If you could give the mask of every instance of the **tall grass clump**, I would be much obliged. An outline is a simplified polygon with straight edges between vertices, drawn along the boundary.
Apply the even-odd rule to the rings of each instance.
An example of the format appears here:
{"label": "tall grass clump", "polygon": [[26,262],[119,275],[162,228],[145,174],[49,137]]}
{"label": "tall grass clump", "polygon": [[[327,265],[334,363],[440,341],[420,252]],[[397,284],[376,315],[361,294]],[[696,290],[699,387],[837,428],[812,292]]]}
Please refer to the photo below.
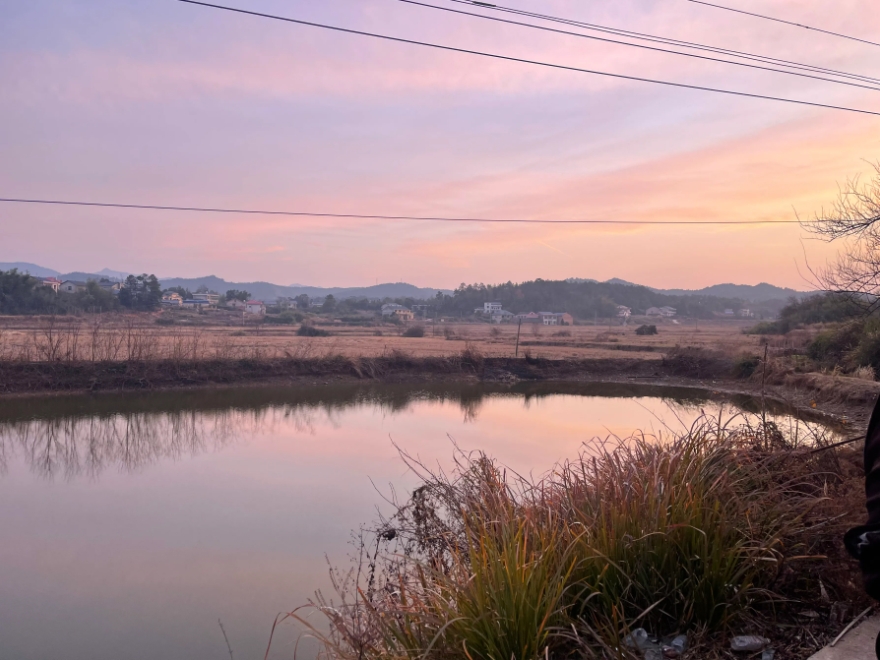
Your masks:
{"label": "tall grass clump", "polygon": [[434,658],[527,660],[550,656],[630,658],[624,639],[635,627],[644,627],[660,635],[691,631],[705,636],[740,625],[758,611],[767,612],[798,595],[775,593],[790,583],[805,589],[802,577],[786,582],[783,568],[811,555],[818,541],[803,534],[815,521],[808,519],[839,481],[840,462],[815,454],[782,438],[776,429],[756,429],[703,419],[688,431],[671,437],[640,436],[589,445],[577,459],[560,465],[537,482],[508,472],[484,455],[459,455],[453,473],[433,472],[405,455],[408,465],[420,475],[423,484],[363,543],[360,564],[346,577],[334,572],[341,602],[332,602],[319,594],[313,604],[329,619],[329,632],[318,632],[330,658]]}

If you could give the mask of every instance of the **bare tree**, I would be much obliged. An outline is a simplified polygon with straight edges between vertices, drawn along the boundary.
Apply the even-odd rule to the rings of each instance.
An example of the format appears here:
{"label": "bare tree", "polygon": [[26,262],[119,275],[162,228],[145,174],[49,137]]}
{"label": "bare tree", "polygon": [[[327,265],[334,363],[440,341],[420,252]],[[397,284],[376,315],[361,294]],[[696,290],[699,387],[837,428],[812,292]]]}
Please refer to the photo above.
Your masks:
{"label": "bare tree", "polygon": [[831,207],[818,213],[813,221],[802,223],[806,230],[829,242],[840,240],[844,243],[836,261],[820,268],[809,268],[817,286],[826,291],[846,295],[869,313],[880,309],[880,162],[872,164],[874,172],[866,183],[858,176],[848,179],[840,189],[837,199]]}

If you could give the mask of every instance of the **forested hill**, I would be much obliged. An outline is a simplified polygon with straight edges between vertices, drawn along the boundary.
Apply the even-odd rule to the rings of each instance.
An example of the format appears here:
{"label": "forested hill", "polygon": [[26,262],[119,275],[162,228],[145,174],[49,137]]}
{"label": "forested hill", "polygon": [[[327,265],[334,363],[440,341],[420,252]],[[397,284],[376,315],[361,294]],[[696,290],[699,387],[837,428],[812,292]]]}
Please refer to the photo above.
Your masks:
{"label": "forested hill", "polygon": [[702,318],[712,318],[716,312],[748,308],[758,316],[775,317],[788,300],[782,299],[750,303],[738,298],[725,298],[709,295],[665,295],[643,286],[615,283],[538,280],[518,284],[510,283],[491,286],[482,284],[462,285],[450,296],[445,296],[440,304],[442,313],[468,314],[488,301],[500,301],[506,310],[516,313],[531,311],[564,311],[582,319],[615,317],[617,304],[630,307],[634,314],[644,313],[650,307],[670,306],[676,308],[679,316]]}

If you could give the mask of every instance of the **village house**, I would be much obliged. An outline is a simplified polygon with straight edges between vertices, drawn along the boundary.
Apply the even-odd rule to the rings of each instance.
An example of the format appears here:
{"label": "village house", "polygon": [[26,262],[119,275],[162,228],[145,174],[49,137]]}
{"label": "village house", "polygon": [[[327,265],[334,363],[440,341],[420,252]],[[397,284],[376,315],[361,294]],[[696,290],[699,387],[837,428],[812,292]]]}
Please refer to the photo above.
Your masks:
{"label": "village house", "polygon": [[502,311],[502,302],[492,301],[494,302],[485,302],[482,311],[485,314],[490,315],[494,313]]}
{"label": "village house", "polygon": [[47,277],[42,280],[42,286],[48,287],[52,289],[57,294],[62,284],[62,281],[54,277]]}
{"label": "village house", "polygon": [[287,310],[295,310],[299,307],[297,301],[290,297],[280,296],[275,299],[275,306],[280,310],[286,311]]}
{"label": "village house", "polygon": [[256,315],[265,315],[266,311],[266,306],[262,301],[254,300],[250,300],[246,302],[245,313]]}
{"label": "village house", "polygon": [[675,316],[678,311],[674,308],[665,306],[660,308],[654,307],[649,308],[646,312],[646,316],[653,317],[659,317],[670,318]]}
{"label": "village house", "polygon": [[414,320],[414,314],[411,310],[404,308],[398,309],[393,312],[392,317],[404,322],[408,322]]}
{"label": "village house", "polygon": [[104,290],[109,292],[117,296],[122,287],[122,283],[117,281],[113,281],[107,278],[103,278],[98,281],[98,285]]}
{"label": "village house", "polygon": [[239,299],[235,299],[228,300],[226,304],[229,307],[236,310],[243,310],[247,307],[247,303]]}
{"label": "village house", "polygon": [[617,305],[617,316],[621,318],[628,318],[631,316],[632,312],[631,308],[621,305]]}
{"label": "village house", "polygon": [[381,309],[381,313],[383,317],[394,316],[396,312],[401,311],[410,311],[405,307],[401,305],[392,303],[387,303],[382,305]]}
{"label": "village house", "polygon": [[513,313],[502,309],[502,310],[493,311],[490,315],[490,320],[494,323],[504,323],[511,322],[514,317]]}
{"label": "village house", "polygon": [[207,302],[211,306],[216,306],[219,302],[219,294],[213,293],[194,293],[192,299]]}
{"label": "village house", "polygon": [[206,300],[198,299],[192,298],[194,299],[187,299],[183,300],[182,305],[183,307],[201,309],[206,309],[211,307],[211,303]]}
{"label": "village house", "polygon": [[546,326],[569,325],[573,325],[573,318],[570,314],[566,313],[542,312],[538,312],[538,316],[542,324]]}
{"label": "village house", "polygon": [[536,323],[550,326],[563,325],[574,325],[574,319],[572,315],[568,313],[550,312],[543,311],[538,313],[532,312],[518,314],[511,317],[521,323]]}
{"label": "village house", "polygon": [[174,292],[170,292],[163,294],[160,305],[167,306],[178,306],[178,307],[183,305],[183,298],[178,293]]}
{"label": "village house", "polygon": [[86,282],[71,280],[65,280],[59,285],[59,290],[68,293],[75,293],[79,291],[84,291],[87,286]]}

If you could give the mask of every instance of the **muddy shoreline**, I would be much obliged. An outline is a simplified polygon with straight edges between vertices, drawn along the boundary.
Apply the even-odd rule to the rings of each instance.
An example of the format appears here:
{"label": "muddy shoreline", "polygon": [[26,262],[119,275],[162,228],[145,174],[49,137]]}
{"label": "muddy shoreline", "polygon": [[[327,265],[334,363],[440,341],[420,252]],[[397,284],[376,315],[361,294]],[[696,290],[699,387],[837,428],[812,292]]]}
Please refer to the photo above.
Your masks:
{"label": "muddy shoreline", "polygon": [[403,355],[369,358],[330,357],[307,359],[163,361],[137,362],[28,363],[22,362],[0,362],[0,399],[38,396],[114,392],[144,392],[239,387],[280,386],[312,386],[335,383],[486,383],[549,382],[636,384],[672,387],[694,387],[722,395],[764,396],[803,415],[858,431],[866,426],[880,384],[867,382],[855,388],[847,382],[846,396],[837,396],[844,388],[835,388],[833,382],[820,388],[788,378],[764,383],[754,377],[747,379],[732,378],[728,365],[710,361],[682,364],[674,360],[646,360],[635,358],[552,360],[544,359],[488,358],[464,353],[460,356],[416,358]]}

